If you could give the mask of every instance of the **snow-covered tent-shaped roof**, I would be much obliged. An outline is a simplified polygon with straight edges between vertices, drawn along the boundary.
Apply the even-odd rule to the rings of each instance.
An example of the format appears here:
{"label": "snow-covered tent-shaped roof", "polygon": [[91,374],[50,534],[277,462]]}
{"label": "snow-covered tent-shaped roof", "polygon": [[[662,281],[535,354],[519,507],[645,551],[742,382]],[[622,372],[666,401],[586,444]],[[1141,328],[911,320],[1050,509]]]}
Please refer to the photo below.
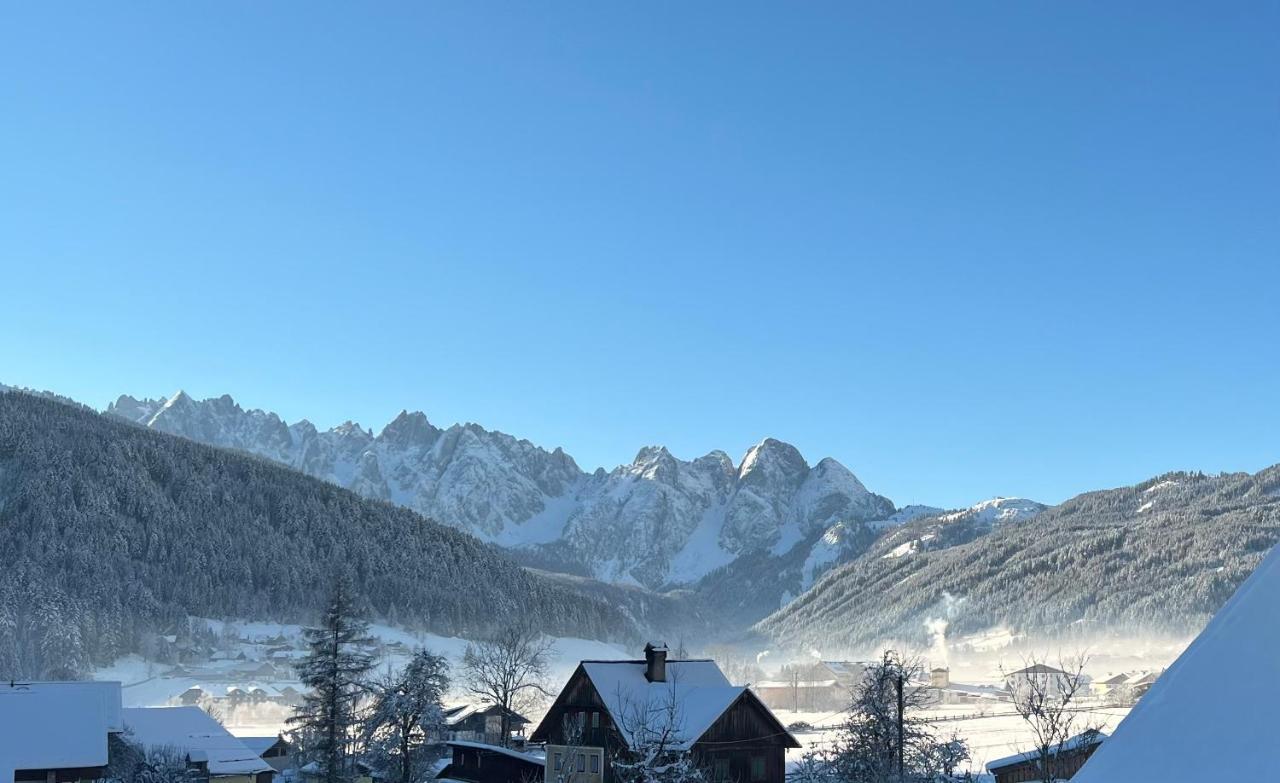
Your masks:
{"label": "snow-covered tent-shaped roof", "polygon": [[1280,720],[1268,706],[1280,699],[1280,546],[1271,552],[1188,648],[1159,679],[1076,776],[1073,783],[1112,783],[1118,781],[1159,781],[1163,783],[1201,783],[1208,780],[1274,780],[1277,774],[1275,743],[1280,730]]}
{"label": "snow-covered tent-shaped roof", "polygon": [[191,706],[129,708],[123,709],[123,719],[129,740],[142,747],[173,747],[184,753],[193,761],[207,761],[210,776],[252,775],[262,772],[269,772],[273,769],[240,740],[232,735],[218,722],[198,707]]}

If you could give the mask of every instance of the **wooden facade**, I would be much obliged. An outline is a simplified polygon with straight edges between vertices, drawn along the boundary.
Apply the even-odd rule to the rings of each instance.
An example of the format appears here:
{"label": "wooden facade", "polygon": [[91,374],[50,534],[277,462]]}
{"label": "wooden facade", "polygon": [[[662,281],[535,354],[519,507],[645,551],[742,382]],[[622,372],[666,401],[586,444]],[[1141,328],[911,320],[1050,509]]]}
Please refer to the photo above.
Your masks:
{"label": "wooden facade", "polygon": [[447,743],[452,752],[451,762],[439,773],[438,778],[479,783],[537,783],[543,780],[544,765],[541,759],[501,747],[462,741],[452,741]]}
{"label": "wooden facade", "polygon": [[[616,783],[612,760],[630,750],[606,702],[580,664],[530,739],[547,744],[547,783]],[[800,745],[753,692],[744,688],[689,748],[694,762],[706,771],[713,780],[738,783],[783,783],[785,776],[785,751]],[[592,760],[597,754],[600,759],[600,773],[593,775]],[[612,663],[645,665],[644,661]]]}
{"label": "wooden facade", "polygon": [[[1020,757],[1006,763],[994,762],[987,765],[988,771],[993,774],[996,783],[1031,783],[1044,780],[1044,776],[1040,769],[1040,758],[1033,754],[1024,754]],[[1075,746],[1061,750],[1054,754],[1056,758],[1054,771],[1057,779],[1068,780],[1076,774],[1102,743],[1101,737],[1095,741],[1083,742]]]}

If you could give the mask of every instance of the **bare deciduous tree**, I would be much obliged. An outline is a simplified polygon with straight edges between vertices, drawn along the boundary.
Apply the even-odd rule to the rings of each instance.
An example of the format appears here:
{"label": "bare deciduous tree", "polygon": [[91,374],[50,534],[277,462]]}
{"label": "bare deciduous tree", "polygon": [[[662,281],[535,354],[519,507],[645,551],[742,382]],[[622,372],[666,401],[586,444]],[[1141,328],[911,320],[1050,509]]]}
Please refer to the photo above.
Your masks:
{"label": "bare deciduous tree", "polygon": [[1087,655],[1060,658],[1056,667],[1047,664],[1045,657],[1030,656],[1024,659],[1022,669],[1012,673],[1003,673],[1011,691],[1015,709],[1032,732],[1037,773],[1042,781],[1050,782],[1066,776],[1062,774],[1060,752],[1067,748],[1067,741],[1079,734],[1099,729],[1079,707],[1078,698],[1086,692],[1089,682],[1083,671],[1088,661]]}
{"label": "bare deciduous tree", "polygon": [[615,775],[621,783],[704,783],[712,777],[704,771],[689,749],[678,692],[678,678],[672,675],[661,697],[639,700],[619,691],[615,699],[619,706],[618,727],[625,738],[627,747],[617,752],[612,762]]}
{"label": "bare deciduous tree", "polygon": [[518,702],[528,694],[535,693],[550,695],[544,683],[549,671],[550,655],[554,642],[530,625],[514,625],[500,631],[483,641],[468,645],[464,654],[462,669],[464,682],[472,694],[501,708],[501,732],[500,743],[505,747],[510,745],[511,713]]}

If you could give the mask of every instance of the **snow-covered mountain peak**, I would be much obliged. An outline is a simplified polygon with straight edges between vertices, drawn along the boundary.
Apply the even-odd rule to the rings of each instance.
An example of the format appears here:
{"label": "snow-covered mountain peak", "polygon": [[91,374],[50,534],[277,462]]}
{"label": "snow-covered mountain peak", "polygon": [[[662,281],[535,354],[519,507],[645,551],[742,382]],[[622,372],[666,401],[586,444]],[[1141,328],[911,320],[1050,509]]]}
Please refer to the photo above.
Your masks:
{"label": "snow-covered mountain peak", "polygon": [[895,511],[888,499],[869,493],[853,473],[833,459],[822,459],[812,470],[795,446],[768,437],[749,449],[739,465],[718,449],[691,461],[680,460],[659,444],[642,448],[630,464],[588,475],[560,448],[549,451],[521,439],[474,424],[457,424],[441,430],[421,412],[403,410],[377,434],[350,421],[323,432],[304,420],[289,426],[274,413],[242,409],[230,396],[198,401],[181,392],[164,400],[139,400],[122,395],[107,412],[157,429],[215,445],[255,453],[371,497],[394,502],[503,546],[532,548],[604,579],[655,586],[693,581],[747,553],[785,553],[837,523],[883,519]]}
{"label": "snow-covered mountain peak", "polygon": [[401,447],[420,446],[426,446],[433,442],[440,433],[439,429],[431,425],[425,414],[419,411],[411,412],[403,409],[394,419],[385,426],[378,437],[388,442]]}
{"label": "snow-covered mountain peak", "polygon": [[952,522],[964,519],[972,519],[983,523],[1002,524],[1031,517],[1044,510],[1047,506],[1022,497],[997,497],[982,501],[966,509],[945,514],[939,518],[944,522]]}
{"label": "snow-covered mountain peak", "polygon": [[808,465],[801,454],[794,446],[772,438],[767,438],[748,449],[738,469],[738,477],[740,482],[794,482],[808,472]]}

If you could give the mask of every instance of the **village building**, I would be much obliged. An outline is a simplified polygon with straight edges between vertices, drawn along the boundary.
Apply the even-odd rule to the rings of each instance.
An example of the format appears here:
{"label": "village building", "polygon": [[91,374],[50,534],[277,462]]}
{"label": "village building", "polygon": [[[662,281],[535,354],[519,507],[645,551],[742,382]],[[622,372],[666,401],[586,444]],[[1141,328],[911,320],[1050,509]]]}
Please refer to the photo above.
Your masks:
{"label": "village building", "polygon": [[1010,693],[1004,686],[982,685],[949,682],[945,687],[933,688],[936,697],[929,699],[930,702],[950,705],[965,704],[990,704],[998,702],[1007,702],[1010,698]]}
{"label": "village building", "polygon": [[192,774],[216,783],[271,783],[275,769],[201,709],[193,706],[167,707],[130,708],[122,710],[126,741],[142,749],[165,747],[173,748],[184,755]]}
{"label": "village building", "polygon": [[1130,677],[1129,673],[1121,673],[1099,680],[1093,681],[1090,685],[1090,691],[1097,698],[1105,700],[1120,699],[1124,697],[1123,690]]}
{"label": "village building", "polygon": [[[1100,731],[1090,730],[1070,738],[1053,749],[1050,754],[1053,759],[1053,772],[1058,780],[1070,780],[1102,744],[1108,735]],[[1030,751],[988,762],[985,767],[995,778],[995,783],[1025,783],[1044,780],[1043,762],[1038,751]]]}
{"label": "village building", "polygon": [[731,685],[713,660],[667,660],[667,649],[663,644],[649,643],[643,660],[581,661],[536,730],[530,736],[531,741],[546,743],[545,777],[548,783],[560,783],[572,777],[572,783],[615,783],[614,765],[619,754],[640,753],[653,748],[652,737],[665,736],[664,752],[686,757],[716,780],[744,783],[782,783],[785,777],[785,751],[801,746],[750,688]]}
{"label": "village building", "polygon": [[63,682],[17,683],[0,684],[0,780],[21,783],[71,783],[94,780],[104,776],[109,759],[110,737],[123,731],[121,712],[121,685],[117,682]]}
{"label": "village building", "polygon": [[750,687],[765,705],[774,711],[810,712],[843,710],[849,706],[854,688],[859,684],[867,667],[866,663],[849,661],[815,661],[810,663],[786,667],[771,678],[752,683]]}
{"label": "village building", "polygon": [[452,759],[437,776],[438,780],[465,781],[469,783],[533,783],[544,779],[545,758],[541,756],[495,745],[461,740],[451,740],[446,743],[452,753]]}
{"label": "village building", "polygon": [[444,713],[445,733],[446,739],[484,743],[496,745],[508,745],[512,739],[518,744],[523,744],[525,731],[530,721],[521,715],[509,709],[505,710],[507,720],[508,742],[502,742],[503,722],[504,709],[496,705],[482,703],[457,705],[447,708]]}
{"label": "village building", "polygon": [[291,766],[291,744],[281,735],[274,736],[250,737],[239,737],[240,741],[248,748],[274,769],[276,773],[282,773]]}
{"label": "village building", "polygon": [[[1035,664],[1007,675],[1005,679],[1005,686],[1015,700],[1033,689],[1041,691],[1053,698],[1057,698],[1072,690],[1074,676],[1060,669],[1044,664]],[[1086,689],[1080,695],[1086,694],[1091,683],[1089,676],[1081,675],[1079,684]]]}

